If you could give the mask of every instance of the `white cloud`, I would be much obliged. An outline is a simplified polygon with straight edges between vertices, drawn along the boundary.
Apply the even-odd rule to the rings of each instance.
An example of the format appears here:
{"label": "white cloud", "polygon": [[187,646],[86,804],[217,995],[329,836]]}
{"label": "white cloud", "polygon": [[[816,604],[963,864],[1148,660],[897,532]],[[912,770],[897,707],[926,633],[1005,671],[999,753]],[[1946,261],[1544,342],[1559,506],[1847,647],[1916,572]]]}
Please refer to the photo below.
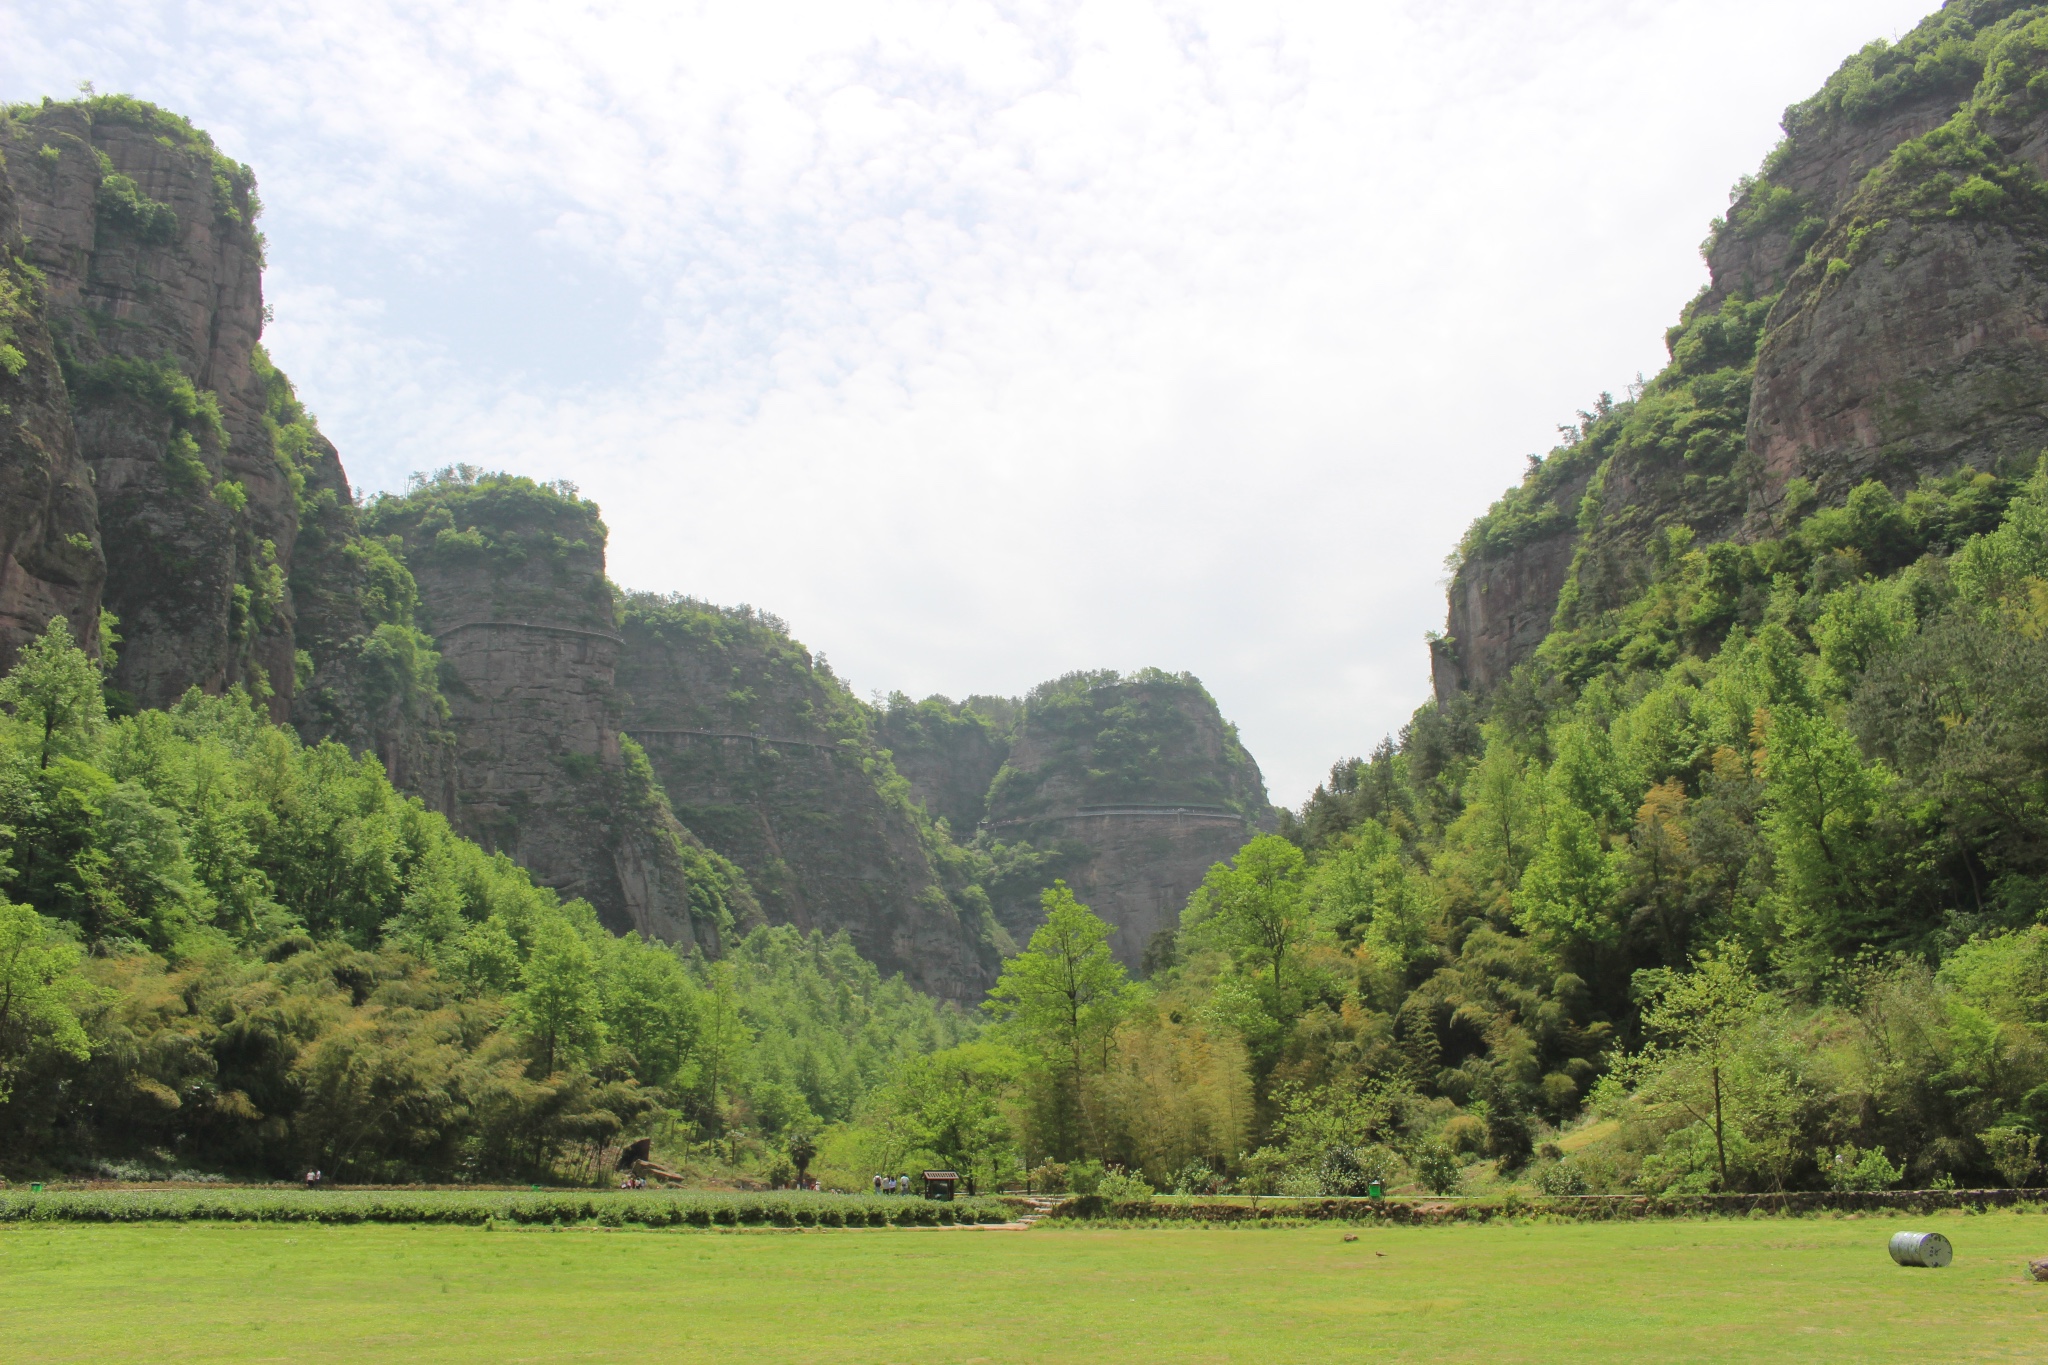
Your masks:
{"label": "white cloud", "polygon": [[0,13],[0,94],[25,98],[91,79],[183,110],[259,171],[270,208],[272,345],[363,484],[460,459],[576,481],[605,505],[621,582],[772,607],[863,688],[1013,692],[1073,667],[1162,665],[1203,675],[1290,803],[1341,753],[1366,750],[1427,693],[1422,631],[1441,620],[1440,561],[1459,533],[1576,408],[1661,362],[1661,331],[1702,278],[1694,250],[1727,185],[1769,149],[1777,115],[1865,40],[1912,24],[1926,0],[1352,3],[842,3],[818,5],[58,3]]}

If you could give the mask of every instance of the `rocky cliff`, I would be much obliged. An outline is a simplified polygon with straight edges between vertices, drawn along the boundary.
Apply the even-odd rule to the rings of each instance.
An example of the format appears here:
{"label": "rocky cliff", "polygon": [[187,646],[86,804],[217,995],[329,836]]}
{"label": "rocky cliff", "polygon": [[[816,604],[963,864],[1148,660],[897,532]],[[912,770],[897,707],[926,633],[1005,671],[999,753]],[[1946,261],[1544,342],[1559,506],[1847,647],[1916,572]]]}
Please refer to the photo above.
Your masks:
{"label": "rocky cliff", "polygon": [[103,98],[14,109],[0,131],[27,262],[40,272],[43,316],[62,370],[79,454],[93,478],[100,543],[106,551],[105,606],[120,618],[123,639],[114,685],[141,705],[162,705],[194,685],[213,690],[241,682],[286,716],[297,664],[285,575],[298,525],[292,481],[265,428],[263,391],[253,363],[262,323],[261,260],[252,177],[183,120],[129,99]]}
{"label": "rocky cliff", "polygon": [[66,616],[76,633],[96,649],[101,593],[106,575],[91,470],[81,458],[61,370],[43,319],[40,282],[22,262],[24,247],[10,179],[0,173],[0,538],[0,670],[10,666],[21,645],[41,632],[53,616]]}
{"label": "rocky cliff", "polygon": [[2040,177],[2048,167],[2047,7],[2006,0],[1954,0],[1896,44],[1875,43],[1849,61],[1818,95],[1786,112],[1784,140],[1756,176],[1744,178],[1705,246],[1711,281],[1668,334],[1671,366],[1637,393],[1598,406],[1469,532],[1455,560],[1445,635],[1432,648],[1437,697],[1492,689],[1535,653],[1553,627],[1589,636],[1654,579],[1672,551],[1725,538],[1752,539],[1874,477],[1902,495],[1923,478],[1958,470],[2011,471],[2048,445],[2048,292],[2042,283],[2048,244]]}
{"label": "rocky cliff", "polygon": [[418,623],[434,641],[455,749],[447,786],[447,812],[459,830],[488,849],[506,852],[563,895],[588,899],[609,928],[716,950],[722,930],[760,915],[744,879],[679,825],[639,746],[622,739],[623,713],[613,686],[623,644],[604,567],[606,532],[595,504],[579,498],[573,488],[461,468],[417,480],[409,495],[378,499],[362,518],[366,532],[403,558],[418,586]]}
{"label": "rocky cliff", "polygon": [[871,713],[773,617],[747,609],[722,609],[688,599],[639,594],[625,600],[618,682],[625,731],[642,746],[679,817],[708,844],[745,869],[769,919],[809,929],[844,930],[864,956],[933,994],[969,1002],[981,999],[1008,945],[959,851],[914,808],[909,790],[870,731]]}
{"label": "rocky cliff", "polygon": [[[10,652],[60,613],[97,649],[102,599],[121,635],[109,692],[116,705],[165,706],[190,689],[246,688],[310,740],[333,739],[380,757],[395,781],[567,895],[587,895],[611,926],[714,948],[723,925],[759,916],[742,876],[678,827],[638,752],[620,743],[608,689],[617,646],[595,509],[559,493],[513,482],[452,475],[378,511],[383,523],[368,535],[339,458],[262,349],[262,254],[253,177],[182,118],[123,96],[13,107],[0,122],[0,234],[13,244],[0,288],[0,483],[8,557],[0,563],[0,651]],[[437,535],[453,507],[472,514],[453,536]],[[407,559],[430,571],[424,599]]]}
{"label": "rocky cliff", "polygon": [[1078,896],[1114,927],[1113,949],[1126,966],[1142,970],[1147,950],[1161,931],[1177,926],[1181,909],[1210,866],[1234,855],[1253,832],[1271,826],[1272,814],[1259,769],[1202,685],[1190,675],[1148,670],[1125,677],[1114,672],[1076,673],[1042,685],[1025,698],[1014,725],[1007,757],[989,791],[984,841],[995,867],[992,890],[998,918],[1020,943],[1039,923],[1038,891],[1056,875],[1066,880]]}
{"label": "rocky cliff", "polygon": [[988,792],[1010,751],[1010,735],[1020,703],[1008,698],[976,695],[957,703],[940,695],[917,701],[896,692],[876,721],[875,736],[889,750],[895,767],[908,783],[913,797],[958,840],[969,840],[986,815]]}
{"label": "rocky cliff", "polygon": [[0,656],[63,614],[94,649],[104,620],[121,634],[108,695],[120,706],[165,706],[190,689],[246,688],[307,738],[377,755],[396,783],[563,894],[588,898],[608,926],[715,951],[726,928],[767,919],[849,934],[865,956],[938,996],[978,1001],[1013,942],[1036,926],[1039,891],[1061,874],[1120,930],[1116,949],[1134,967],[1204,873],[1269,816],[1258,771],[1196,681],[1167,674],[1073,674],[1019,702],[987,697],[863,706],[773,618],[674,598],[621,598],[604,577],[605,527],[574,488],[457,467],[360,508],[338,455],[262,348],[262,256],[253,176],[177,116],[121,96],[14,107],[0,119],[0,237],[13,247],[0,267]]}

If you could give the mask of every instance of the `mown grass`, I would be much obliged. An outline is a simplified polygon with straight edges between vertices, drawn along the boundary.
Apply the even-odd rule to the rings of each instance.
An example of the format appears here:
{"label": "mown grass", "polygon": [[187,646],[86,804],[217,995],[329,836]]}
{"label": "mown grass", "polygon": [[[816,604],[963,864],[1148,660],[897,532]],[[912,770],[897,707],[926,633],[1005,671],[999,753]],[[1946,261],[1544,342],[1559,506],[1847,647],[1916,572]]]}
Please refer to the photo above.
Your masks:
{"label": "mown grass", "polygon": [[2041,1360],[2048,1337],[2048,1287],[2022,1278],[2026,1255],[2048,1254],[2048,1219],[2037,1214],[1925,1215],[1911,1222],[1949,1235],[1958,1257],[1947,1271],[1905,1271],[1887,1260],[1884,1243],[1900,1219],[1830,1218],[1364,1228],[1348,1243],[1345,1227],[972,1230],[653,1231],[642,1229],[180,1223],[102,1226],[27,1221],[0,1228],[0,1358],[25,1361],[322,1361],[1225,1362],[1430,1361]]}

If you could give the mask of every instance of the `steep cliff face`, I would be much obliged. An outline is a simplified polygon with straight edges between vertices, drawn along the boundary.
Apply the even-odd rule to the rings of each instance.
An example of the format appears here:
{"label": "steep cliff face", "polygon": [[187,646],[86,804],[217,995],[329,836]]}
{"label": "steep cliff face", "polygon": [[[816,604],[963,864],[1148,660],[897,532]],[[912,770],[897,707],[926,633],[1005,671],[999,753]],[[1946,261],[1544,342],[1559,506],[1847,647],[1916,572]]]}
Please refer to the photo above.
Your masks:
{"label": "steep cliff face", "polygon": [[194,685],[210,692],[241,684],[312,740],[332,739],[380,754],[395,781],[447,806],[449,757],[432,644],[413,629],[411,576],[385,546],[364,540],[342,463],[260,346],[262,260],[252,176],[181,118],[123,96],[10,108],[0,119],[7,232],[28,238],[19,266],[11,254],[4,310],[24,365],[5,370],[8,446],[0,455],[9,556],[0,570],[0,653],[62,614],[95,645],[101,601],[119,618],[119,665],[109,692],[117,705],[165,705]]}
{"label": "steep cliff face", "polygon": [[969,839],[985,816],[988,791],[1008,754],[1018,703],[1008,698],[973,696],[958,704],[940,695],[913,702],[906,694],[895,693],[876,723],[876,738],[890,751],[895,767],[910,785],[912,796],[957,839]]}
{"label": "steep cliff face", "polygon": [[365,512],[364,530],[396,545],[419,587],[418,623],[435,641],[454,746],[447,812],[459,830],[489,849],[505,852],[562,894],[589,900],[610,928],[715,950],[723,929],[760,916],[743,877],[679,826],[638,745],[621,740],[622,719],[613,684],[622,644],[603,567],[606,532],[595,507],[568,487],[462,469],[421,481],[408,496],[379,499]]}
{"label": "steep cliff face", "polygon": [[864,707],[771,618],[674,599],[635,598],[622,616],[604,572],[605,527],[572,488],[456,468],[360,509],[338,456],[262,348],[261,248],[252,176],[181,118],[119,96],[12,108],[0,120],[0,238],[27,252],[0,264],[0,654],[63,615],[93,644],[106,606],[121,618],[114,700],[161,707],[190,689],[246,688],[306,737],[377,754],[396,783],[563,894],[588,898],[609,926],[715,950],[726,928],[769,919],[847,933],[868,958],[938,996],[978,1001],[1012,945],[990,893],[1022,934],[1036,926],[1039,891],[1060,874],[1119,926],[1118,952],[1134,966],[1207,869],[1269,815],[1260,775],[1199,684],[1187,677],[1078,675],[1041,688],[1025,703],[983,697]]}
{"label": "steep cliff face", "polygon": [[90,471],[79,455],[67,394],[43,317],[40,284],[17,263],[24,249],[10,181],[0,173],[0,671],[10,667],[20,646],[42,632],[53,616],[67,617],[75,634],[92,646],[97,642],[100,595],[106,573]]}
{"label": "steep cliff face", "polygon": [[1574,513],[1590,476],[1583,460],[1570,470],[1559,460],[1549,472],[1563,477],[1527,488],[1529,514],[1513,535],[1474,551],[1457,567],[1449,591],[1446,630],[1430,642],[1434,691],[1441,701],[1457,692],[1492,690],[1516,664],[1529,657],[1549,630],[1559,594],[1571,568],[1577,543]]}
{"label": "steep cliff face", "polygon": [[[1558,629],[1552,649],[1567,671],[1593,666],[1612,647],[1613,612],[1645,591],[1688,545],[1768,535],[1799,510],[1840,503],[1857,484],[1876,478],[1902,494],[1922,479],[1964,468],[2011,472],[2048,445],[2048,276],[2048,202],[2039,180],[2048,163],[2048,103],[2037,86],[2048,63],[2048,6],[2003,0],[1957,0],[1894,45],[1875,43],[1845,65],[1818,95],[1786,112],[1786,140],[1738,191],[1705,247],[1712,280],[1669,333],[1670,367],[1621,403],[1606,402],[1468,532],[1451,586],[1446,636],[1433,650],[1437,697],[1494,688]],[[1587,654],[1565,635],[1608,638]]]}
{"label": "steep cliff face", "polygon": [[995,906],[1007,930],[1022,943],[1040,921],[1037,893],[1054,875],[1064,878],[1080,898],[1114,927],[1112,948],[1123,963],[1137,970],[1156,935],[1178,924],[1180,910],[1211,865],[1234,855],[1254,831],[1271,825],[1272,814],[1259,769],[1202,685],[1190,675],[1149,670],[1126,677],[1110,672],[1074,674],[1040,686],[1026,698],[1017,719],[1007,760],[989,791],[987,833],[996,867]]}
{"label": "steep cliff face", "polygon": [[871,734],[869,712],[773,618],[746,609],[726,610],[685,599],[637,595],[626,600],[617,681],[626,732],[643,747],[679,818],[706,843],[745,869],[770,920],[848,934],[862,955],[935,995],[977,1001],[994,979],[1005,942],[990,916],[986,899],[945,839],[920,820],[907,787]]}
{"label": "steep cliff face", "polygon": [[298,523],[292,484],[263,423],[263,394],[252,367],[263,314],[252,178],[182,119],[115,96],[12,110],[3,147],[30,261],[45,280],[45,317],[65,374],[80,454],[94,475],[101,540],[107,553],[106,605],[121,618],[124,642],[114,683],[142,705],[164,705],[194,685],[213,690],[243,682],[283,719],[294,682],[295,656],[284,576]]}

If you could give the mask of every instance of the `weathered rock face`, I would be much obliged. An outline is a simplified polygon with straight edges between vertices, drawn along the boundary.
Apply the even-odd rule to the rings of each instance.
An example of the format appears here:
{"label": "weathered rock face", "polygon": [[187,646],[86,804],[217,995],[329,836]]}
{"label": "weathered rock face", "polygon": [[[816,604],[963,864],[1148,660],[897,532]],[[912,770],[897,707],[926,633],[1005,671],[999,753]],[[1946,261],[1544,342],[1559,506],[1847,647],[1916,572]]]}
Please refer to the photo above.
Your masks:
{"label": "weathered rock face", "polygon": [[[1560,592],[1571,568],[1578,538],[1570,521],[1561,527],[1461,569],[1451,584],[1445,634],[1431,643],[1432,679],[1436,696],[1443,701],[1459,691],[1490,691],[1519,663],[1530,657],[1549,631]],[[1583,477],[1556,495],[1561,505],[1574,504],[1585,488]]]}
{"label": "weathered rock face", "polygon": [[96,647],[100,596],[106,570],[98,536],[97,508],[89,469],[80,458],[67,395],[42,314],[37,283],[13,264],[23,249],[10,182],[0,174],[0,671],[11,667],[19,647],[42,632],[54,616],[67,617],[76,636]]}
{"label": "weathered rock face", "polygon": [[707,844],[744,868],[769,920],[847,934],[863,956],[936,996],[977,1002],[994,979],[1005,943],[982,894],[945,840],[920,821],[903,782],[870,733],[868,711],[774,619],[748,610],[726,610],[683,599],[639,595],[627,599],[617,682],[627,732],[645,751],[679,818]]}
{"label": "weathered rock face", "polygon": [[2048,236],[2027,230],[2047,225],[1967,222],[1919,224],[1897,221],[1867,237],[1854,267],[1830,278],[1826,260],[1802,269],[1781,300],[1759,362],[1749,437],[1761,467],[1751,511],[1762,521],[1775,511],[1787,480],[1801,476],[1815,485],[1823,502],[1837,502],[1859,483],[1875,478],[1902,492],[1924,476],[1949,472],[1966,465],[1989,471],[2030,463],[2048,443]]}
{"label": "weathered rock face", "polygon": [[1946,121],[1970,91],[1966,85],[1941,87],[1882,111],[1867,120],[1832,121],[1823,128],[1799,128],[1797,118],[1787,115],[1797,130],[1774,155],[1763,176],[1746,184],[1732,201],[1727,221],[1715,234],[1707,254],[1711,284],[1696,309],[1716,311],[1727,298],[1762,299],[1777,295],[1866,175],[1900,143],[1923,135]]}
{"label": "weathered rock face", "polygon": [[117,685],[142,705],[165,705],[193,685],[213,690],[244,682],[283,719],[294,683],[295,655],[283,567],[290,560],[297,521],[292,482],[264,424],[264,398],[252,367],[262,322],[260,243],[253,228],[252,178],[181,119],[119,97],[20,109],[5,124],[4,152],[30,260],[46,280],[45,318],[64,369],[80,454],[94,475],[100,536],[108,557],[105,602],[122,620]]}
{"label": "weathered rock face", "polygon": [[1787,138],[1757,177],[1746,180],[1707,247],[1712,281],[1669,334],[1673,364],[1641,393],[1585,425],[1583,443],[1556,451],[1473,528],[1451,587],[1446,640],[1433,650],[1437,697],[1492,689],[1535,652],[1553,626],[1583,627],[1641,592],[1675,546],[1773,534],[1789,481],[1803,478],[1828,505],[1871,478],[1902,494],[1921,480],[1968,466],[1992,472],[2029,464],[2048,443],[2048,197],[2037,178],[2048,171],[2048,104],[2030,86],[2048,69],[2048,48],[2030,30],[2048,7],[2009,0],[1955,0],[1898,45],[1859,53],[1818,96],[1786,113]]}
{"label": "weathered rock face", "polygon": [[374,537],[395,537],[419,587],[419,623],[434,638],[455,746],[446,812],[459,830],[488,849],[506,852],[559,893],[588,899],[609,928],[715,950],[723,927],[759,916],[744,879],[680,827],[638,748],[621,745],[622,719],[612,687],[622,644],[604,571],[605,530],[596,507],[567,488],[466,471],[448,471],[403,498],[384,498],[367,509],[364,528]]}
{"label": "weathered rock face", "polygon": [[1207,869],[1270,817],[1259,772],[1191,677],[1078,675],[1041,688],[1024,704],[993,698],[863,707],[770,618],[672,599],[635,599],[622,619],[604,574],[605,531],[595,508],[566,487],[458,468],[420,482],[409,495],[358,508],[339,458],[258,344],[264,313],[252,177],[182,119],[120,96],[15,109],[0,119],[0,240],[24,248],[42,280],[0,264],[0,662],[61,613],[94,645],[104,601],[122,620],[116,689],[141,707],[170,704],[189,688],[245,687],[306,737],[377,754],[397,784],[564,895],[587,897],[610,927],[715,950],[723,930],[769,918],[848,934],[865,956],[938,996],[978,1001],[1013,944],[990,901],[1003,899],[1020,934],[1036,927],[1039,891],[1059,874],[1119,927],[1118,952],[1134,966]]}
{"label": "weathered rock face", "polygon": [[332,739],[379,754],[398,783],[446,807],[449,766],[431,644],[413,633],[411,576],[385,547],[364,541],[342,463],[261,349],[261,257],[251,176],[182,119],[122,96],[14,109],[0,121],[5,215],[43,282],[13,291],[8,309],[24,360],[9,407],[4,530],[12,550],[0,571],[0,652],[8,653],[60,613],[96,648],[100,599],[121,618],[115,701],[163,706],[194,686],[216,692],[240,683],[311,741]]}
{"label": "weathered rock face", "polygon": [[975,696],[959,703],[937,696],[917,702],[898,692],[878,719],[875,732],[918,801],[934,820],[943,820],[954,838],[969,839],[985,815],[988,791],[1007,756],[1018,703],[1006,698]]}
{"label": "weathered rock face", "polygon": [[1015,726],[1007,761],[990,790],[987,826],[999,869],[1007,863],[1002,846],[1022,841],[1041,851],[1042,863],[999,881],[996,911],[1016,941],[1026,941],[1041,919],[1036,893],[1055,875],[1067,881],[1079,899],[1114,927],[1112,949],[1128,967],[1139,969],[1156,934],[1178,925],[1180,911],[1211,865],[1234,855],[1254,832],[1271,824],[1272,814],[1259,769],[1198,679],[1151,670],[1126,677],[1110,673],[1075,674],[1041,686],[1026,698]]}

